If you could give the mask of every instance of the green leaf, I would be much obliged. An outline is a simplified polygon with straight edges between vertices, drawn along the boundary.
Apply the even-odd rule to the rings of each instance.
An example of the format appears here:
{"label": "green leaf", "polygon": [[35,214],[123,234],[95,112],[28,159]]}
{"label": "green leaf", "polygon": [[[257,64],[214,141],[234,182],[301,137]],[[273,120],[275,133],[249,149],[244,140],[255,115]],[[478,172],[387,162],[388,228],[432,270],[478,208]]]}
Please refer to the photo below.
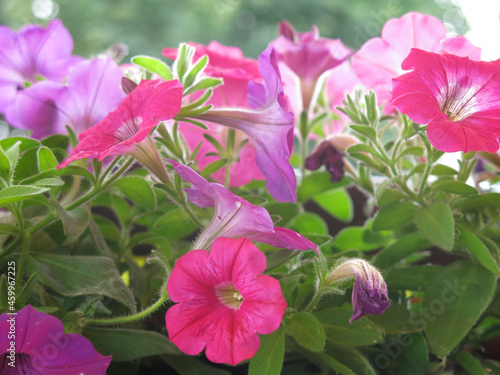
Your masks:
{"label": "green leaf", "polygon": [[404,343],[408,345],[401,345],[402,349],[402,353],[410,365],[415,369],[419,370],[419,373],[425,373],[428,368],[429,364],[429,356],[427,344],[421,332],[415,332],[408,335],[404,342]]}
{"label": "green leaf", "polygon": [[460,208],[466,210],[477,211],[478,208],[484,208],[488,207],[495,208],[500,208],[500,193],[485,193],[479,195],[465,198],[458,201],[454,204],[453,208]]}
{"label": "green leaf", "polygon": [[192,66],[184,80],[184,86],[187,87],[191,86],[197,79],[198,75],[206,66],[208,62],[208,56],[204,55]]}
{"label": "green leaf", "polygon": [[22,137],[9,137],[11,138],[7,138],[0,140],[0,146],[4,151],[9,149],[10,148],[19,141],[19,152],[23,152],[29,149],[33,148],[37,148],[40,146],[40,142],[36,140],[30,138]]}
{"label": "green leaf", "polygon": [[381,233],[375,233],[363,227],[353,226],[342,229],[336,236],[331,244],[340,251],[350,250],[369,251],[374,250],[387,245],[390,241],[390,237]]}
{"label": "green leaf", "polygon": [[449,180],[436,180],[431,186],[431,190],[434,190],[447,192],[462,195],[474,194],[478,194],[478,191],[473,187],[461,181]]}
{"label": "green leaf", "polygon": [[78,207],[70,211],[66,211],[57,201],[51,200],[51,205],[55,208],[58,213],[63,225],[65,235],[70,236],[78,236],[84,232],[88,225],[89,219],[89,212],[87,208],[83,207]]}
{"label": "green leaf", "polygon": [[203,78],[198,82],[184,91],[184,95],[187,95],[193,92],[200,90],[212,88],[217,86],[223,83],[224,82],[220,79],[214,78]]}
{"label": "green leaf", "polygon": [[342,188],[337,188],[339,189],[334,189],[318,194],[313,199],[316,203],[331,215],[336,218],[344,222],[349,222],[352,220],[354,211],[351,197],[347,191]]}
{"label": "green leaf", "polygon": [[130,310],[135,311],[135,301],[132,293],[125,284],[112,260],[108,258],[99,256],[71,256],[47,254],[30,254],[27,261],[28,273],[38,273],[40,282],[60,294],[71,297],[86,295],[102,295],[112,298],[128,307]]}
{"label": "green leaf", "polygon": [[372,261],[373,265],[384,269],[414,253],[428,248],[431,244],[428,240],[424,239],[420,233],[416,232],[417,233],[411,233],[399,239],[379,252]]}
{"label": "green leaf", "polygon": [[227,164],[227,159],[219,159],[209,164],[205,167],[201,173],[201,176],[205,178],[209,177]]}
{"label": "green leaf", "polygon": [[454,349],[477,322],[492,298],[496,282],[495,276],[479,264],[470,262],[455,262],[449,266],[445,267],[429,282],[425,291],[422,307],[422,311],[426,311],[429,316],[425,333],[432,351],[437,355],[444,358]]}
{"label": "green leaf", "polygon": [[83,336],[87,337],[92,343],[95,349],[101,354],[106,356],[113,355],[113,361],[130,361],[149,356],[163,354],[180,354],[180,352],[174,344],[170,342],[166,336],[152,331],[112,328],[95,328],[87,327],[83,332]]}
{"label": "green leaf", "polygon": [[413,219],[417,210],[417,208],[413,203],[405,201],[400,202],[394,202],[380,208],[373,222],[372,229],[376,231],[385,230],[389,230],[398,228],[405,225]]}
{"label": "green leaf", "polygon": [[366,137],[374,142],[378,141],[377,140],[376,130],[373,128],[368,126],[360,125],[351,125],[350,128]]}
{"label": "green leaf", "polygon": [[48,136],[40,141],[42,145],[47,147],[51,149],[59,148],[60,149],[67,150],[69,147],[70,143],[69,138],[67,135],[61,134],[56,134]]}
{"label": "green leaf", "polygon": [[459,230],[459,234],[456,241],[469,250],[481,264],[487,268],[496,275],[500,275],[500,270],[494,259],[488,249],[479,238],[465,228],[461,226],[457,225],[457,229]]}
{"label": "green leaf", "polygon": [[340,308],[329,308],[315,313],[318,320],[322,323],[327,339],[331,341],[342,345],[353,346],[371,345],[383,341],[383,331],[374,323],[365,317],[355,321],[350,325],[349,320],[352,314],[352,310]]}
{"label": "green leaf", "polygon": [[330,174],[327,172],[321,172],[319,173],[314,173],[306,176],[303,181],[297,192],[298,201],[303,203],[321,193],[326,191],[345,186],[350,183],[346,178],[337,183],[332,183]]}
{"label": "green leaf", "polygon": [[351,153],[364,152],[369,153],[377,157],[378,158],[380,158],[380,155],[378,151],[372,147],[366,144],[355,144],[351,146],[346,150],[347,153]]}
{"label": "green leaf", "polygon": [[168,212],[157,220],[154,224],[154,227],[157,228],[164,227],[169,225],[173,223],[188,222],[189,222],[190,219],[187,213],[182,208],[178,207]]}
{"label": "green leaf", "polygon": [[420,315],[417,316],[414,312],[409,311],[406,305],[399,304],[395,301],[393,301],[389,309],[386,310],[382,315],[378,316],[374,315],[368,318],[384,330],[386,334],[398,334],[415,332],[421,330],[423,327],[419,319]]}
{"label": "green leaf", "polygon": [[156,207],[156,197],[154,193],[152,188],[146,180],[140,177],[136,176],[127,176],[119,179],[114,183],[125,196],[134,202],[135,202],[149,210],[154,210]]}
{"label": "green leaf", "polygon": [[54,187],[56,186],[60,186],[64,185],[64,182],[59,178],[42,178],[33,182],[32,185],[41,186],[50,186]]}
{"label": "green leaf", "polygon": [[8,156],[6,155],[4,151],[0,147],[0,178],[1,178],[8,184],[10,183],[11,177],[12,166]]}
{"label": "green leaf", "polygon": [[259,349],[253,358],[251,358],[248,371],[248,375],[280,375],[283,363],[285,346],[285,329],[280,328],[269,335],[260,336],[260,345]]}
{"label": "green leaf", "polygon": [[436,164],[432,167],[431,172],[431,174],[434,175],[438,176],[449,175],[455,175],[459,173],[455,170],[455,169],[445,165],[441,164]]}
{"label": "green leaf", "polygon": [[486,375],[487,373],[484,368],[478,360],[470,353],[464,350],[460,350],[449,357],[456,362],[470,374],[473,375]]}
{"label": "green leaf", "polygon": [[170,69],[165,63],[158,59],[148,56],[135,56],[130,60],[135,64],[140,66],[153,73],[157,74],[165,80],[172,80],[173,76]]}
{"label": "green leaf", "polygon": [[299,344],[312,351],[317,352],[321,352],[325,345],[326,340],[324,331],[322,325],[314,315],[306,312],[300,312],[294,315],[293,315],[285,320],[284,324],[287,330]]}
{"label": "green leaf", "polygon": [[291,224],[291,228],[292,228],[300,233],[308,233],[322,235],[328,235],[328,230],[326,222],[318,215],[309,211],[304,213],[300,214],[294,218]]}
{"label": "green leaf", "polygon": [[330,341],[327,341],[326,348],[326,353],[350,369],[356,374],[369,375],[376,375],[376,373],[372,366],[366,357],[365,357],[355,348],[336,344]]}
{"label": "green leaf", "polygon": [[25,179],[39,174],[38,160],[37,155],[37,149],[30,149],[25,151],[23,155],[19,158],[17,165],[15,166],[14,179],[16,181],[20,181]]}
{"label": "green leaf", "polygon": [[41,194],[50,190],[49,188],[33,186],[29,186],[15,185],[0,190],[0,207],[9,204],[33,197],[37,195]]}
{"label": "green leaf", "polygon": [[422,156],[424,155],[424,151],[423,147],[417,146],[411,146],[403,149],[399,155],[398,158],[400,158],[407,155],[411,155]]}
{"label": "green leaf", "polygon": [[415,223],[422,236],[427,239],[435,245],[447,250],[452,250],[454,243],[454,222],[452,213],[448,205],[442,202],[434,202],[427,206],[422,207],[417,210],[415,217]]}
{"label": "green leaf", "polygon": [[59,164],[56,158],[50,149],[44,146],[43,146],[38,149],[38,163],[40,172],[42,173],[46,171],[56,169],[57,165]]}
{"label": "green leaf", "polygon": [[389,271],[384,277],[389,290],[395,289],[404,290],[408,289],[411,290],[423,290],[434,276],[441,271],[442,267],[435,265],[425,265],[423,266],[417,266],[401,268]]}
{"label": "green leaf", "polygon": [[317,355],[329,368],[333,370],[337,373],[343,375],[356,375],[353,371],[339,361],[335,359],[329,355],[324,353],[320,353],[322,354]]}

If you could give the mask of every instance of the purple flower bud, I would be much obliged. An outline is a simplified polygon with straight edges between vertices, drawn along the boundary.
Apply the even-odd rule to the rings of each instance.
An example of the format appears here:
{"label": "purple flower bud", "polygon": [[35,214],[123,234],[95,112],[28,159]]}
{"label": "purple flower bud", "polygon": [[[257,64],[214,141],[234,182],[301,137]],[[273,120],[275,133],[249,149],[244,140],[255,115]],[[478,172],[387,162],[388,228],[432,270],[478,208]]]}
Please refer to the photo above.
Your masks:
{"label": "purple flower bud", "polygon": [[387,286],[382,276],[378,270],[365,260],[359,259],[349,259],[333,270],[323,281],[327,284],[331,284],[332,282],[348,278],[355,277],[352,295],[353,313],[349,321],[351,323],[367,314],[380,315],[392,304],[388,298],[387,293]]}

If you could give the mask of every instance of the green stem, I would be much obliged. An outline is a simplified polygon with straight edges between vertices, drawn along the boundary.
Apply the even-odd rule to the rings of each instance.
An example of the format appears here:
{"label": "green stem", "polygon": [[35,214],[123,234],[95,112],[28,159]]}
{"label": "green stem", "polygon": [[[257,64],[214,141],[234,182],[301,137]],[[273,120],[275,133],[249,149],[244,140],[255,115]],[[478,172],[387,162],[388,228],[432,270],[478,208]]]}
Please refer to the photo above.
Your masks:
{"label": "green stem", "polygon": [[319,290],[317,290],[314,295],[313,297],[307,306],[304,311],[306,312],[310,312],[314,309],[321,298],[322,296],[322,292],[321,294]]}
{"label": "green stem", "polygon": [[[94,186],[89,192],[77,200],[67,206],[65,209],[69,211],[85,203],[97,195],[105,189],[123,174],[130,166],[134,162],[134,158],[129,158],[120,168],[120,169],[115,173],[107,180],[105,182],[99,181]],[[109,172],[111,166],[109,167],[106,172]],[[104,173],[103,176],[104,176],[108,173]]]}
{"label": "green stem", "polygon": [[418,197],[422,197],[426,184],[432,168],[432,161],[430,160],[432,149],[432,147],[426,137],[426,136],[421,133],[419,133],[420,136],[426,147],[426,167],[423,175],[418,193]]}
{"label": "green stem", "polygon": [[136,314],[128,316],[106,319],[89,319],[85,322],[88,324],[99,325],[119,324],[131,322],[144,318],[155,311],[165,303],[169,298],[166,286],[163,287],[163,292],[159,300],[152,305],[148,308]]}
{"label": "green stem", "polygon": [[30,240],[30,236],[29,232],[25,232],[23,235],[23,243],[21,257],[19,266],[17,270],[16,278],[15,283],[15,290],[17,291],[20,282],[24,273],[24,270],[26,262],[27,255],[29,247]]}

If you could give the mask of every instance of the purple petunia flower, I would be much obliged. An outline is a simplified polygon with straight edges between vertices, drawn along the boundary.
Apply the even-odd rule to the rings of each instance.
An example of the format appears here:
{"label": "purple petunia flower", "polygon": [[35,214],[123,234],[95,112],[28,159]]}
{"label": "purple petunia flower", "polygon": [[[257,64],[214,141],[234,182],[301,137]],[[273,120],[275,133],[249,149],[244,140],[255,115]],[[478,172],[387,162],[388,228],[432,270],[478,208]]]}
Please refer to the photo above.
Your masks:
{"label": "purple petunia flower", "polygon": [[176,172],[185,180],[193,184],[192,188],[186,189],[190,202],[200,207],[214,207],[214,214],[211,221],[196,241],[194,248],[208,250],[214,241],[219,237],[240,238],[245,237],[251,240],[263,242],[277,247],[302,250],[313,249],[317,252],[317,245],[290,229],[274,227],[273,221],[265,208],[254,205],[234,194],[224,186],[217,183],[211,183],[187,166],[171,161]]}
{"label": "purple petunia flower", "polygon": [[[98,353],[87,338],[77,334],[63,334],[64,330],[62,322],[50,315],[36,311],[32,306],[27,306],[15,314],[1,314],[0,319],[0,345],[0,374],[5,375],[32,374],[49,375],[73,375],[77,374],[88,375],[105,375],[111,360],[111,356],[104,356]],[[15,333],[9,337],[8,332]]]}
{"label": "purple petunia flower", "polygon": [[42,81],[19,93],[15,106],[15,117],[11,116],[10,122],[14,126],[32,130],[34,138],[40,138],[50,134],[66,132],[65,126],[69,125],[77,135],[93,126],[103,119],[125,98],[125,94],[121,89],[121,80],[123,73],[114,61],[108,58],[99,58],[95,59],[82,61],[75,65],[69,74],[66,85],[51,81]]}
{"label": "purple petunia flower", "polygon": [[355,279],[352,294],[353,314],[350,319],[350,323],[361,318],[366,314],[379,315],[383,314],[386,309],[390,307],[391,301],[387,295],[387,286],[380,272],[368,262],[362,259],[350,259],[337,266],[325,279],[325,284],[330,284],[335,281],[341,280],[354,277]]}
{"label": "purple petunia flower", "polygon": [[68,73],[68,69],[83,58],[71,55],[73,47],[73,41],[71,35],[59,19],[50,22],[46,28],[31,24],[25,26],[17,33],[5,26],[0,26],[0,113],[4,113],[8,122],[15,119],[15,104],[18,94],[32,84],[36,83],[40,78],[57,82],[61,82]]}
{"label": "purple petunia flower", "polygon": [[259,57],[258,62],[260,72],[263,78],[263,83],[250,82],[248,88],[248,103],[252,109],[236,108],[220,108],[212,109],[196,117],[201,120],[217,123],[245,132],[251,140],[255,148],[257,165],[266,178],[266,186],[273,197],[279,201],[296,202],[296,179],[294,171],[289,161],[293,146],[294,114],[289,109],[284,95],[279,71],[275,54],[273,49],[270,45]]}

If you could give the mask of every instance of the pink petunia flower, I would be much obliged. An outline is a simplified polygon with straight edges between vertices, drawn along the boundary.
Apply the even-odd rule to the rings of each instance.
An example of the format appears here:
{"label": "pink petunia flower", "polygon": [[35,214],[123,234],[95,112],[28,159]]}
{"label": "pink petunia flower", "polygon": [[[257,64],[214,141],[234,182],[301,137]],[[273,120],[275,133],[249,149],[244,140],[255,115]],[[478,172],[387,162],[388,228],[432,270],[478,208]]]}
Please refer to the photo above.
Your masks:
{"label": "pink petunia flower", "polygon": [[[87,338],[77,334],[63,334],[64,330],[63,324],[55,317],[38,311],[28,305],[14,315],[5,313],[0,316],[0,360],[0,374],[5,375],[32,374],[47,374],[70,375],[78,374],[99,375],[105,375],[107,369],[111,362],[111,356],[104,356],[98,353]],[[13,332],[15,338],[9,337],[8,332]],[[8,363],[14,363],[14,367]],[[16,328],[12,331],[12,327]]]}
{"label": "pink petunia flower", "polygon": [[[381,36],[368,40],[351,58],[354,71],[365,86],[369,89],[373,89],[377,95],[380,106],[383,101],[390,101],[392,89],[391,79],[403,73],[401,63],[407,56],[412,48],[417,48],[431,52],[438,52],[446,51],[461,56],[467,56],[475,60],[480,59],[480,48],[473,46],[464,36],[449,37],[443,24],[439,19],[415,12],[410,12],[399,18],[389,19],[382,29]],[[390,113],[394,111],[394,107],[386,106],[385,112]]]}
{"label": "pink petunia flower", "polygon": [[171,119],[179,112],[182,100],[183,90],[182,85],[176,80],[167,81],[153,80],[143,80],[108,116],[96,125],[80,134],[78,145],[71,152],[67,159],[57,167],[62,168],[76,160],[86,158],[96,158],[100,161],[109,156],[128,154],[133,156],[147,167],[161,179],[165,178],[168,180],[164,166],[149,134],[158,125],[159,121]]}
{"label": "pink petunia flower", "polygon": [[[223,79],[223,84],[214,88],[213,93],[208,103],[218,107],[233,107],[250,108],[247,101],[248,91],[248,85],[250,81],[261,81],[261,77],[256,60],[244,57],[239,48],[225,46],[213,40],[206,46],[195,43],[189,43],[189,45],[196,48],[194,59],[200,58],[204,55],[208,56],[209,61],[203,73],[209,76]],[[204,134],[209,134],[225,147],[229,128],[215,123],[206,123],[208,131],[190,123],[182,123],[180,129],[190,149],[194,150],[201,141],[202,144],[195,158],[200,170],[218,158],[214,155],[209,154],[217,152],[217,148],[204,138]],[[250,140],[242,148],[238,155],[238,159],[231,163],[229,185],[236,187],[245,185],[254,180],[261,180],[266,179],[256,164],[255,148]],[[237,149],[241,143],[248,139],[245,133],[236,130],[235,137],[235,148]],[[175,59],[178,53],[177,48],[164,48],[163,55],[171,59]],[[214,174],[213,178],[222,184],[225,180],[225,167]]]}
{"label": "pink petunia flower", "polygon": [[296,32],[292,25],[286,21],[282,21],[279,25],[279,30],[280,36],[270,44],[275,48],[278,59],[283,62],[299,77],[303,109],[307,111],[311,103],[316,86],[319,79],[322,74],[340,64],[344,61],[352,54],[352,50],[346,47],[340,39],[335,39],[321,38],[315,25],[310,32],[300,33]]}
{"label": "pink petunia flower", "polygon": [[240,238],[245,237],[251,240],[263,242],[281,248],[304,250],[313,249],[317,252],[317,245],[290,229],[275,227],[269,214],[265,208],[254,205],[233,193],[222,185],[209,182],[189,167],[170,160],[177,174],[186,181],[193,184],[192,188],[186,189],[190,202],[200,207],[214,207],[214,213],[211,221],[200,235],[195,243],[194,248],[208,250],[218,237]]}
{"label": "pink petunia flower", "polygon": [[418,124],[428,124],[427,133],[430,143],[439,150],[446,152],[468,151],[479,151],[496,152],[499,148],[500,126],[500,60],[490,62],[476,61],[446,53],[436,54],[413,48],[409,55],[403,62],[402,68],[411,71],[393,80],[394,90],[391,103]]}
{"label": "pink petunia flower", "polygon": [[190,355],[196,355],[204,349],[208,359],[213,362],[235,365],[254,356],[260,345],[258,334],[269,334],[278,329],[287,306],[278,281],[268,275],[261,275],[266,267],[266,257],[247,239],[218,238],[214,243],[210,253],[203,250],[193,250],[182,256],[176,263],[169,278],[167,288],[170,298],[177,304],[169,308],[166,314],[166,325],[170,340],[183,352]]}
{"label": "pink petunia flower", "polygon": [[69,73],[66,85],[51,81],[42,81],[21,92],[15,105],[15,119],[11,120],[11,125],[25,129],[32,129],[34,138],[41,138],[46,135],[66,132],[65,126],[69,125],[77,135],[93,126],[103,119],[124,99],[125,95],[120,86],[123,73],[114,61],[108,58],[100,58],[82,61],[75,65]]}
{"label": "pink petunia flower", "polygon": [[279,69],[273,48],[269,46],[259,57],[258,62],[260,71],[263,78],[263,84],[251,81],[248,86],[248,103],[252,109],[236,108],[218,108],[212,109],[196,117],[197,119],[221,124],[244,132],[252,142],[256,152],[256,162],[260,170],[266,178],[266,186],[273,197],[279,201],[296,202],[296,179],[294,171],[289,161],[293,146],[294,114],[290,112],[283,91]]}
{"label": "pink petunia flower", "polygon": [[18,33],[5,26],[0,26],[0,113],[4,113],[7,122],[15,121],[15,104],[18,94],[28,86],[37,82],[40,78],[60,82],[68,73],[68,69],[83,58],[71,55],[73,47],[73,41],[71,35],[59,19],[50,22],[46,28],[37,25],[29,24],[20,29]]}

